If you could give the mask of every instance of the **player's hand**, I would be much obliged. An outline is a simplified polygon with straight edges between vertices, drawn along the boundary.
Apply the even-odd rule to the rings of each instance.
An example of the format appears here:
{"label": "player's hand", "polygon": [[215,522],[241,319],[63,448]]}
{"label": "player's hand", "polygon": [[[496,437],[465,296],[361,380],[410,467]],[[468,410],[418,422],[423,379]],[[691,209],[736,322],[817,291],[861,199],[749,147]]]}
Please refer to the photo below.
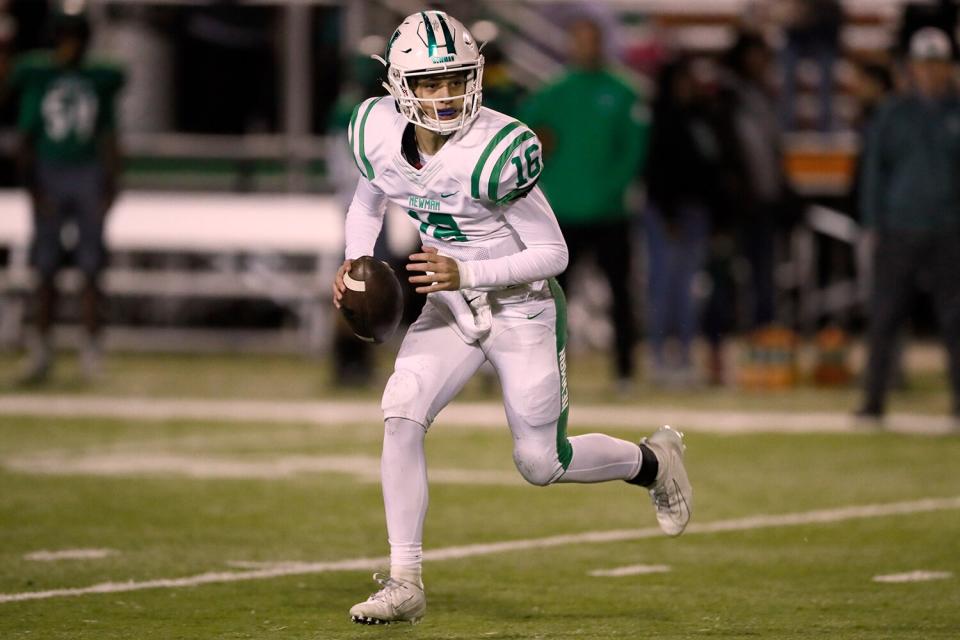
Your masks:
{"label": "player's hand", "polygon": [[422,253],[414,253],[409,256],[410,263],[406,265],[407,271],[424,272],[424,275],[413,275],[408,278],[410,283],[418,285],[415,289],[417,293],[429,293],[439,291],[451,291],[458,290],[460,286],[460,276],[457,262],[452,258],[439,254],[435,247],[422,246]]}
{"label": "player's hand", "polygon": [[333,301],[334,305],[338,310],[341,306],[341,300],[346,289],[346,286],[343,279],[344,275],[348,272],[351,267],[353,261],[350,259],[346,259],[338,270],[333,285]]}

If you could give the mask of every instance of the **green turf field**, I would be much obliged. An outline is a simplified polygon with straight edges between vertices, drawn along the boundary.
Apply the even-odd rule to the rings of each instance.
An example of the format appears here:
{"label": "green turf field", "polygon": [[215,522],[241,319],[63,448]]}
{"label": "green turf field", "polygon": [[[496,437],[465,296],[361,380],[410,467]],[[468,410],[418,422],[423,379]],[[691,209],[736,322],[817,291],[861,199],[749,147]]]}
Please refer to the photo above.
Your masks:
{"label": "green turf field", "polygon": [[[0,638],[114,639],[365,638],[770,638],[957,639],[960,632],[960,437],[862,433],[819,435],[759,434],[727,436],[688,433],[688,463],[697,498],[692,529],[677,540],[651,533],[656,521],[643,491],[623,484],[537,488],[524,485],[512,466],[507,430],[436,425],[427,440],[432,484],[425,543],[429,554],[458,547],[449,558],[426,561],[428,615],[419,626],[368,628],[351,625],[346,610],[374,589],[370,575],[387,551],[376,472],[381,430],[376,424],[317,425],[84,419],[2,416],[0,425]],[[93,390],[71,387],[67,369],[52,387],[56,393],[303,399],[325,386],[321,372],[306,378],[303,362],[285,360],[118,358],[103,385]],[[822,395],[810,389],[774,398],[715,391],[692,399],[694,406],[839,409],[854,397],[849,391]],[[942,392],[920,390],[898,399],[901,406],[937,411],[945,403]],[[29,560],[31,552],[106,549],[105,558]],[[880,584],[873,577],[919,571],[951,573],[943,580]],[[667,572],[613,577],[590,573],[640,565],[666,565]],[[512,550],[468,545],[527,540]],[[571,425],[571,433],[602,429],[603,425]],[[612,531],[609,541],[578,534]],[[844,507],[881,505],[873,511],[844,511]],[[633,439],[644,434],[620,430],[614,434]],[[798,514],[793,519],[754,517]]]}
{"label": "green turf field", "polygon": [[[277,355],[254,356],[232,355],[166,355],[110,354],[105,363],[106,376],[94,386],[80,381],[74,353],[62,353],[51,380],[44,388],[22,388],[15,385],[21,361],[20,355],[0,352],[0,394],[63,394],[174,398],[193,397],[221,399],[296,400],[324,398],[377,400],[392,367],[395,350],[380,348],[377,373],[368,389],[340,388],[333,384],[330,364],[317,358]],[[859,390],[854,386],[832,389],[816,388],[806,382],[791,390],[743,392],[732,387],[687,389],[665,389],[652,386],[641,376],[631,393],[626,396],[615,391],[609,357],[601,354],[583,354],[570,357],[568,372],[572,402],[605,403],[628,405],[639,402],[655,405],[676,405],[699,409],[788,411],[852,411],[859,401]],[[908,391],[891,393],[891,411],[944,415],[949,409],[940,346],[933,348],[933,362],[911,367],[907,375]],[[464,400],[495,400],[499,398],[499,388],[494,380],[487,381],[478,376],[468,384],[461,396]]]}

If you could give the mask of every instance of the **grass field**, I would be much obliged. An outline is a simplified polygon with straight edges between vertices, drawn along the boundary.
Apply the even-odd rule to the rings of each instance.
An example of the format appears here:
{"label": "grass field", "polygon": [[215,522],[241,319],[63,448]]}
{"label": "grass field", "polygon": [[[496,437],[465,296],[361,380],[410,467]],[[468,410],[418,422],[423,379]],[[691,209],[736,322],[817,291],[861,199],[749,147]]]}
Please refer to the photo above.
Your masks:
{"label": "grass field", "polygon": [[[688,432],[688,463],[697,498],[692,529],[676,540],[656,535],[652,510],[642,490],[622,484],[538,488],[525,485],[512,467],[508,433],[487,427],[436,424],[426,442],[433,486],[426,529],[428,614],[421,625],[370,629],[349,624],[347,609],[375,588],[369,574],[385,564],[385,535],[377,475],[380,433],[378,424],[313,424],[212,421],[0,416],[0,638],[146,639],[335,638],[819,638],[957,639],[960,626],[960,437],[869,433],[797,434],[767,433],[728,435]],[[136,397],[270,398],[292,401],[330,395],[320,366],[288,358],[159,358],[132,356],[112,359],[108,378],[94,389],[73,384],[68,364],[51,386],[58,395]],[[692,395],[643,389],[639,401],[721,410],[846,411],[855,399],[853,391],[802,390],[775,395],[714,391]],[[938,413],[946,406],[941,380],[933,375],[916,377],[914,390],[895,399],[898,409]],[[587,363],[571,372],[573,398],[612,402],[629,411],[631,400],[608,398]],[[104,556],[43,561],[30,553],[100,549]],[[940,572],[939,580],[886,583],[873,578],[917,571]],[[615,577],[590,573],[642,565],[668,566],[663,572]],[[634,440],[658,425],[640,424],[612,433]],[[571,424],[571,434],[604,429],[603,425]],[[340,394],[375,401],[376,390]],[[490,394],[478,385],[466,395],[482,399]]]}

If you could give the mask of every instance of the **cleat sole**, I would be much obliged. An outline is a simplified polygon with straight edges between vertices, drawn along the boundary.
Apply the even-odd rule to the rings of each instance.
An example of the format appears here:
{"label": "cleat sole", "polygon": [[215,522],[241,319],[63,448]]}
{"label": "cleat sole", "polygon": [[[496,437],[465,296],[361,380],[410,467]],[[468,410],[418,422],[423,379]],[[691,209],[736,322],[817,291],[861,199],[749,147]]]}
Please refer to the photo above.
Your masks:
{"label": "cleat sole", "polygon": [[413,625],[419,624],[422,618],[417,618],[409,620],[395,620],[391,621],[374,618],[370,618],[361,616],[351,616],[351,621],[356,624],[372,626],[377,625],[385,625],[407,623]]}

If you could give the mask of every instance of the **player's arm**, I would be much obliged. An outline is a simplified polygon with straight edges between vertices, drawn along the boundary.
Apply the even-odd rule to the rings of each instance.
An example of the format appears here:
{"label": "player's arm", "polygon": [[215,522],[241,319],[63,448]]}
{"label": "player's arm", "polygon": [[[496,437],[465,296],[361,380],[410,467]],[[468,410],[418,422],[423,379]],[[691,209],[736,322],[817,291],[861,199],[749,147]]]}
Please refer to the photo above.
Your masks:
{"label": "player's arm", "polygon": [[344,230],[345,238],[345,260],[337,272],[333,286],[333,295],[334,305],[339,309],[341,297],[346,288],[342,277],[349,269],[353,259],[365,255],[372,255],[376,241],[382,227],[386,201],[385,194],[368,180],[361,175],[346,217]]}
{"label": "player's arm", "polygon": [[492,290],[508,286],[533,282],[558,275],[566,268],[568,261],[568,250],[552,209],[539,187],[534,187],[502,209],[505,218],[523,242],[525,248],[516,254],[494,259],[470,261],[461,261],[439,254],[436,248],[424,246],[421,253],[412,254],[406,270],[425,274],[409,276],[409,281],[417,286],[418,293],[463,289]]}
{"label": "player's arm", "polygon": [[553,211],[539,187],[534,187],[524,197],[514,200],[503,209],[504,217],[523,242],[525,249],[515,254],[488,260],[462,261],[459,265],[460,288],[484,290],[533,282],[558,275],[566,269],[568,262],[568,250]]}

